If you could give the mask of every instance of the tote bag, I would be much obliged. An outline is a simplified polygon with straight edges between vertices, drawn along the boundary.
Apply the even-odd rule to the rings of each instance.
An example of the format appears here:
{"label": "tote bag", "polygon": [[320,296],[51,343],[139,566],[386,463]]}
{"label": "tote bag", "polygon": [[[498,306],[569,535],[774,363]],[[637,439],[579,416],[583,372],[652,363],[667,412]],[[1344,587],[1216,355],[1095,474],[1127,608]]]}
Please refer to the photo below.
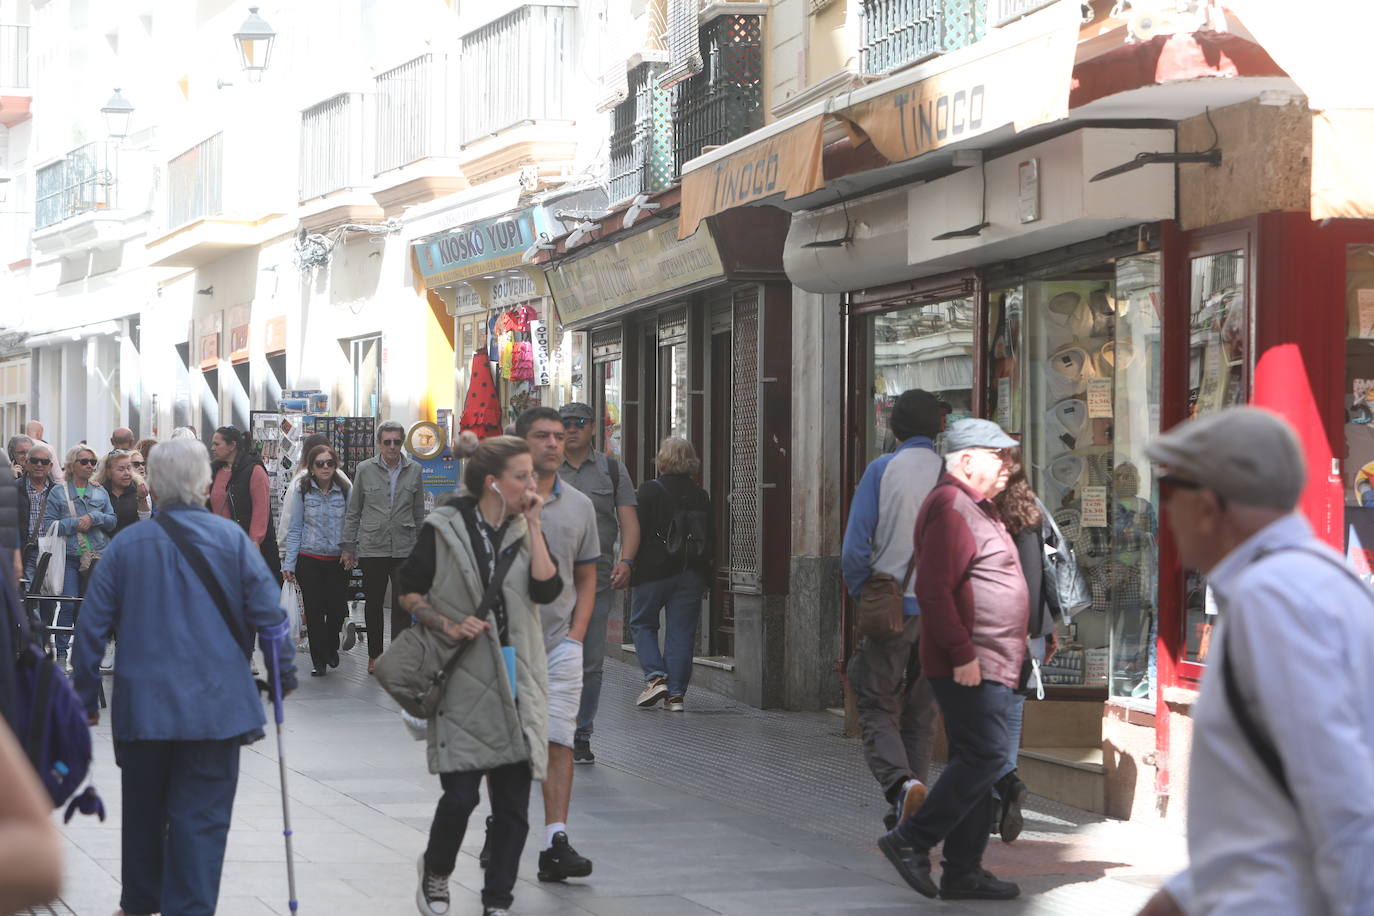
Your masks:
{"label": "tote bag", "polygon": [[54,522],[49,525],[46,534],[39,536],[37,543],[39,557],[47,553],[50,558],[41,587],[43,593],[49,595],[61,595],[65,579],[66,557],[66,538],[60,535],[60,522]]}

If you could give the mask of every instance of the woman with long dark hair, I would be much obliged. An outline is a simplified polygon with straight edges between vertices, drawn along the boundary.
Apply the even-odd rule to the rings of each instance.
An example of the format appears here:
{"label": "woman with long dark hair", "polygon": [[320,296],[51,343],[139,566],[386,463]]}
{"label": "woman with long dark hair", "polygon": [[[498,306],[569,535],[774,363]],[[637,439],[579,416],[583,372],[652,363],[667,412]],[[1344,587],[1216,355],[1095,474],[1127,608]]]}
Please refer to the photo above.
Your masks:
{"label": "woman with long dark hair", "polygon": [[[1028,655],[1043,663],[1053,655],[1057,644],[1055,611],[1044,580],[1046,510],[1029,483],[1022,458],[1022,449],[1012,449],[1007,461],[1009,480],[1006,489],[994,499],[1002,520],[1016,545],[1031,601],[1028,629],[1029,636]],[[1008,711],[1009,755],[993,791],[1002,802],[995,825],[1004,842],[1010,843],[1018,837],[1023,827],[1023,817],[1020,806],[1027,790],[1017,774],[1017,754],[1021,737],[1025,696],[1018,693]]]}
{"label": "woman with long dark hair", "polygon": [[253,453],[247,437],[243,431],[231,426],[216,429],[211,441],[212,477],[209,506],[214,513],[237,522],[259,548],[264,559],[276,579],[281,583],[280,560],[270,508],[269,477],[261,461]]}
{"label": "woman with long dark hair", "polygon": [[325,676],[328,668],[339,666],[339,633],[347,612],[347,573],[340,561],[344,517],[347,506],[349,486],[339,470],[339,457],[329,444],[317,444],[309,451],[304,462],[306,474],[290,487],[286,499],[290,506],[291,526],[287,534],[282,576],[300,584],[313,666],[311,676]]}

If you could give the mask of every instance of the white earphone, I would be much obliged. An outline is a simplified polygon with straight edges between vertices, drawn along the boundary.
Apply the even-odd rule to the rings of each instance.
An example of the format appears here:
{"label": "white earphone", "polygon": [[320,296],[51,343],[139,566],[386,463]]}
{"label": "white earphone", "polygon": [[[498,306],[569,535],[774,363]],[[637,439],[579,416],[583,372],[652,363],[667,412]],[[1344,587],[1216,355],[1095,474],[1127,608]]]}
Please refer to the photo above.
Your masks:
{"label": "white earphone", "polygon": [[495,481],[494,481],[489,484],[490,489],[491,489],[499,494],[500,492]]}

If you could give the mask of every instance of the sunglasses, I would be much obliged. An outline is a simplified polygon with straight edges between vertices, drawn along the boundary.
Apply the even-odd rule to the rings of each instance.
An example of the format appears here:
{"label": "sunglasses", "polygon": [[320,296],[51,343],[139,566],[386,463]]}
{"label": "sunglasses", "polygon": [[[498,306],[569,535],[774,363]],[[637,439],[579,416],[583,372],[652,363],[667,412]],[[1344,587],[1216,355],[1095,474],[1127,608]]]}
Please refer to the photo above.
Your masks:
{"label": "sunglasses", "polygon": [[48,458],[31,457],[27,459],[30,464],[41,466],[51,465],[52,461]]}
{"label": "sunglasses", "polygon": [[585,418],[564,418],[563,421],[564,428],[582,428],[588,425],[591,421]]}
{"label": "sunglasses", "polygon": [[403,439],[385,439],[381,440],[381,444],[385,446],[398,446],[402,444]]}
{"label": "sunglasses", "polygon": [[330,459],[321,459],[314,462],[314,467],[323,469],[324,468],[333,468],[336,464],[334,460]]}
{"label": "sunglasses", "polygon": [[143,468],[146,466],[146,462],[131,462],[131,466],[135,468]]}
{"label": "sunglasses", "polygon": [[98,461],[97,459],[85,458],[77,458],[76,463],[86,466],[93,467],[97,465]]}

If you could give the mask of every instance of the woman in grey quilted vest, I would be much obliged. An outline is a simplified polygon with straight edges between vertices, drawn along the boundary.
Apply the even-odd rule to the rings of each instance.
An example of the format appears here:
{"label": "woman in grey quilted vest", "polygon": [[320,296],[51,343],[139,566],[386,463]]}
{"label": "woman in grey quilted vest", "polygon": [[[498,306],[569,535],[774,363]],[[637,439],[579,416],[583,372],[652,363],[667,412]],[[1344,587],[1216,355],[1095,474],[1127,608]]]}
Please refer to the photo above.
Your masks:
{"label": "woman in grey quilted vest", "polygon": [[[439,775],[444,792],[437,806],[427,849],[418,862],[417,904],[421,913],[442,916],[450,911],[449,881],[471,812],[478,806],[481,781],[485,776],[492,810],[487,837],[490,855],[482,896],[485,915],[505,914],[512,903],[518,864],[528,830],[527,813],[531,781],[544,779],[547,760],[547,705],[546,660],[538,605],[556,599],[563,585],[542,533],[541,510],[529,447],[523,439],[502,436],[486,439],[466,463],[463,490],[431,513],[420,530],[416,547],[400,570],[400,604],[425,626],[467,643],[447,683],[438,711],[428,721],[427,746],[430,771]],[[500,562],[512,557],[496,603],[482,619],[474,615]]]}

